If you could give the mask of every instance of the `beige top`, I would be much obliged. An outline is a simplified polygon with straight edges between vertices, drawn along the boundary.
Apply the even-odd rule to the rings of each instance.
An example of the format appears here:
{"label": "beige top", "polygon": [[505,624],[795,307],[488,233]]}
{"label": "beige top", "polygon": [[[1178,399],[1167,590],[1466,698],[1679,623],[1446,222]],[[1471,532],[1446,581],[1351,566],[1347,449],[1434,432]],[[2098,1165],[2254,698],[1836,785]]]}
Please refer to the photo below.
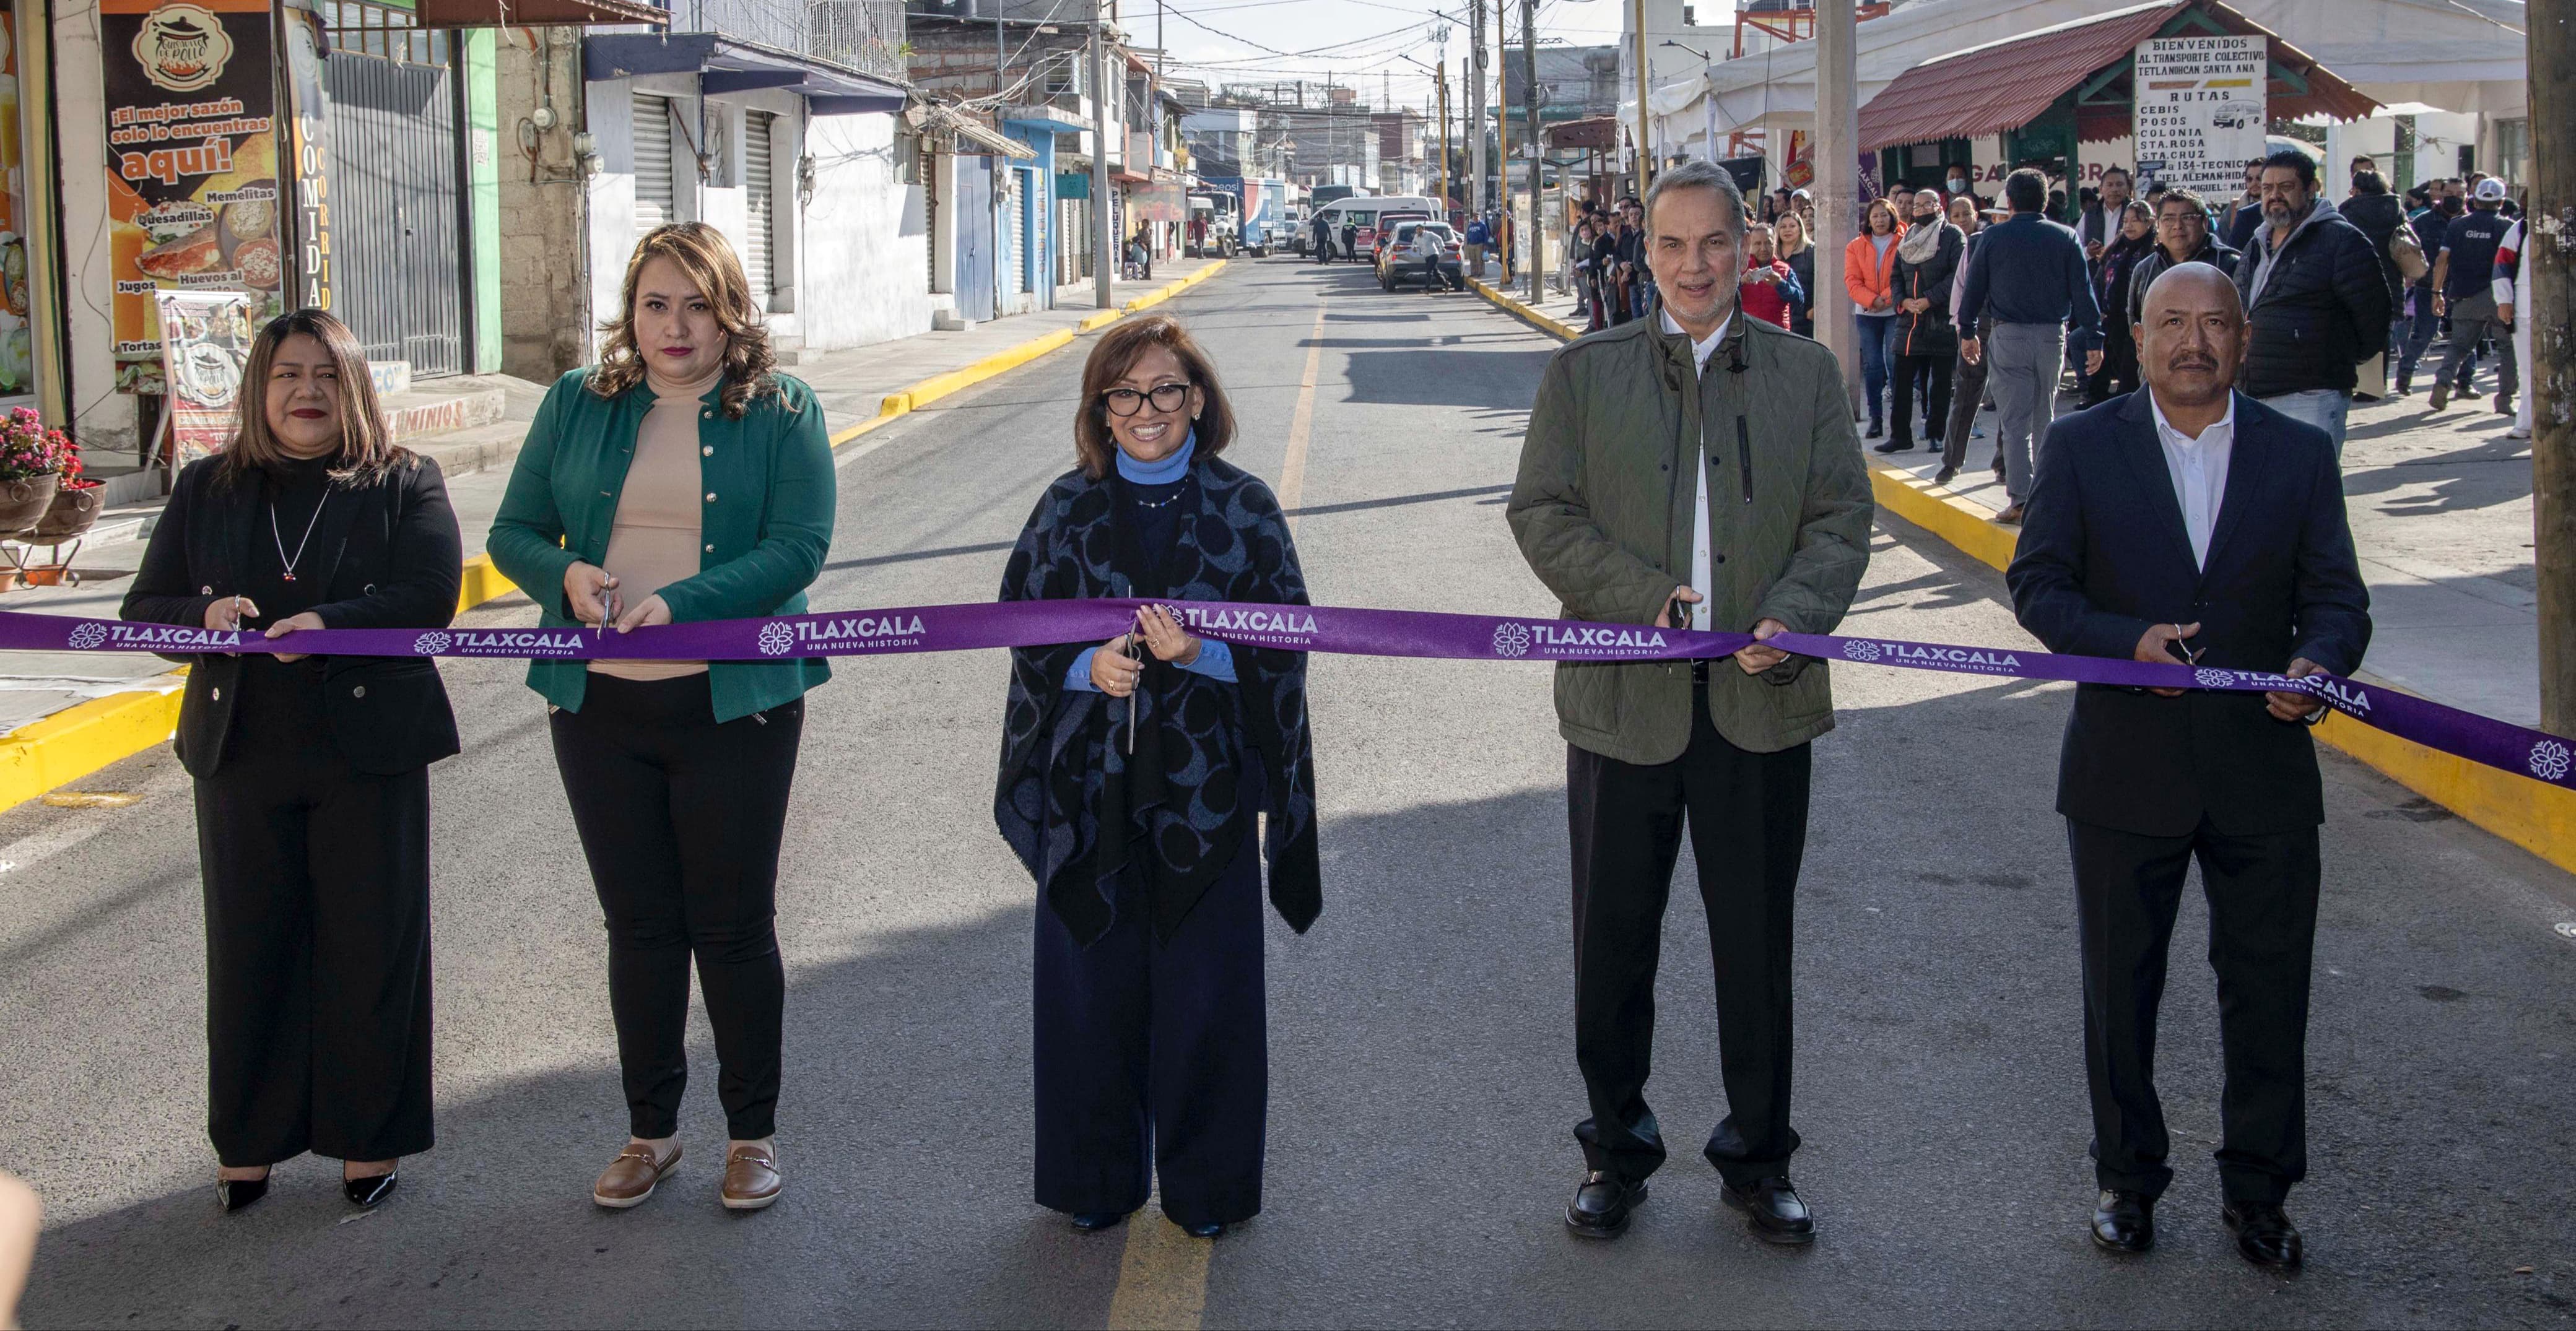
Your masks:
{"label": "beige top", "polygon": [[[617,595],[628,608],[701,570],[701,458],[708,449],[699,440],[700,400],[722,377],[721,366],[696,383],[675,383],[648,371],[647,382],[657,398],[639,427],[634,454],[618,503],[604,560],[604,568],[619,580]],[[631,680],[662,680],[706,672],[704,661],[593,660],[588,670]]]}

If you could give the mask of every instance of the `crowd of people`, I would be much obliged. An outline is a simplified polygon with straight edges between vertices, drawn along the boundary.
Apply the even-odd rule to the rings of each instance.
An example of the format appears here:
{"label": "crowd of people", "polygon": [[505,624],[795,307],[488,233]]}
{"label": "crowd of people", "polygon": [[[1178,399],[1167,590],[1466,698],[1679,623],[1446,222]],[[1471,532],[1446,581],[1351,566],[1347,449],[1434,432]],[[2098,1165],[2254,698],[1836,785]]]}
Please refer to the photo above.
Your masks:
{"label": "crowd of people", "polygon": [[[2241,194],[2217,200],[2112,166],[2076,194],[2070,227],[2067,195],[2036,169],[2011,174],[1996,198],[1978,194],[1967,167],[1950,166],[1939,186],[1919,188],[1900,180],[1866,202],[1842,266],[1860,364],[1865,435],[1879,452],[1941,451],[1941,485],[1955,479],[1984,408],[1999,414],[1995,474],[2007,489],[2003,521],[2020,521],[2064,374],[2072,364],[2077,408],[2134,391],[2142,381],[2134,330],[2148,286],[2181,263],[2204,263],[2237,280],[2254,327],[2241,380],[2249,392],[2326,430],[2340,448],[2354,394],[2407,396],[2435,339],[2447,335],[2428,403],[2434,411],[2478,397],[2473,377],[2481,361],[2495,365],[2495,412],[2517,416],[2511,437],[2529,437],[2528,406],[2517,398],[2522,332],[2512,323],[2522,241],[2517,206],[2503,180],[2482,174],[2424,181],[2399,197],[2368,154],[2352,158],[2343,198],[2329,199],[2313,156],[2288,148],[2245,163]],[[1580,321],[1594,331],[1652,316],[1659,299],[1643,253],[1643,214],[1633,197],[1608,208],[1584,204],[1565,256]],[[1809,190],[1785,187],[1754,202],[1746,243],[1745,313],[1814,336],[1814,201]]]}

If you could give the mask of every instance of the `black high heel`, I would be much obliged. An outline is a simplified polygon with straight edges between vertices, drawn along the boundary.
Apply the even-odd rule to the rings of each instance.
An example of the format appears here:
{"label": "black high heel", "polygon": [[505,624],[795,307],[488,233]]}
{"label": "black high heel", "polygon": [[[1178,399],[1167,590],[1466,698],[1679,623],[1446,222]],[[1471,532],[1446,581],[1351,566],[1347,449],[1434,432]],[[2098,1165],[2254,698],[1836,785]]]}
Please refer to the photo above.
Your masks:
{"label": "black high heel", "polygon": [[227,1214],[243,1210],[262,1199],[269,1190],[270,1175],[265,1174],[255,1179],[217,1179],[216,1190],[219,1208]]}
{"label": "black high heel", "polygon": [[343,1180],[344,1194],[349,1202],[361,1208],[373,1208],[392,1194],[398,1185],[399,1166],[394,1170],[382,1175]]}

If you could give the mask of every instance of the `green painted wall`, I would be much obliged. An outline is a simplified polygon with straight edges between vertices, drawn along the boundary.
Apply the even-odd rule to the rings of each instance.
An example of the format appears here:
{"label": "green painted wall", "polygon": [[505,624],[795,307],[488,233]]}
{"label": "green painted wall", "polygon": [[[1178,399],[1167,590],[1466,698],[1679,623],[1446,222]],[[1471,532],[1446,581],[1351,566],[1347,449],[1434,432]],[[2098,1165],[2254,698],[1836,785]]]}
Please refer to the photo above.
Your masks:
{"label": "green painted wall", "polygon": [[499,373],[502,363],[502,335],[496,31],[484,28],[461,32],[466,101],[466,153],[470,227],[467,272],[473,285],[472,313],[475,326],[468,331],[470,370],[480,374]]}

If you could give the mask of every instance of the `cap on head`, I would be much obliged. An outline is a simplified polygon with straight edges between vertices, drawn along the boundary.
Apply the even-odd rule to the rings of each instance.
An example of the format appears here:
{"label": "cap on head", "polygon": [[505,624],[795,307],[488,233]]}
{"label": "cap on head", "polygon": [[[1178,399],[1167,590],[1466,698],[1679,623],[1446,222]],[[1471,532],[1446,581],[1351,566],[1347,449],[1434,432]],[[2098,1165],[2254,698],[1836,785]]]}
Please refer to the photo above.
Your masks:
{"label": "cap on head", "polygon": [[2507,192],[2504,183],[2499,179],[2490,177],[2479,181],[2476,188],[2475,197],[2481,201],[2493,202],[2504,200]]}

